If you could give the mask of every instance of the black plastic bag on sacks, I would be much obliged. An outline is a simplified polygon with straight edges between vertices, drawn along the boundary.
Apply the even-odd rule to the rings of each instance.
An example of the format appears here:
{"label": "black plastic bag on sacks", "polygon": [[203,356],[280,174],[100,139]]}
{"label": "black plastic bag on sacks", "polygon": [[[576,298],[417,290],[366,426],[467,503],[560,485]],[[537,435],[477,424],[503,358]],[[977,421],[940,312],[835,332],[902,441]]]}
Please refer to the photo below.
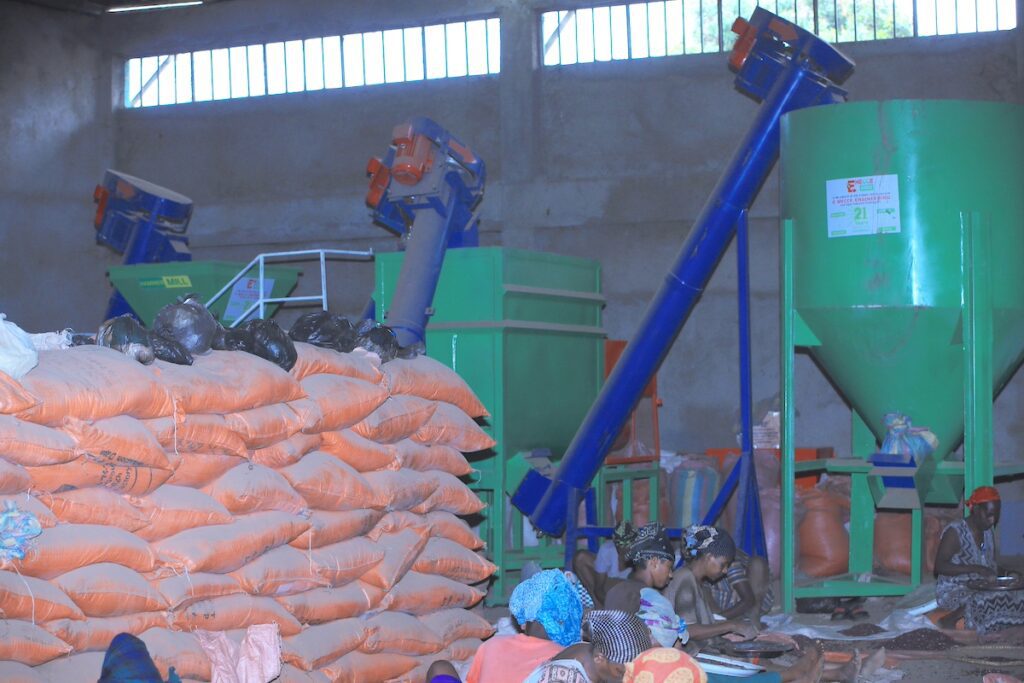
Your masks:
{"label": "black plastic bag on sacks", "polygon": [[256,354],[256,344],[251,332],[244,328],[226,328],[220,327],[212,340],[212,349],[216,350],[241,351]]}
{"label": "black plastic bag on sacks", "polygon": [[159,336],[176,341],[192,354],[203,355],[211,349],[213,339],[221,326],[198,298],[197,294],[189,294],[178,298],[177,303],[165,306],[157,314],[154,321],[153,330]]}
{"label": "black plastic bag on sacks", "polygon": [[181,365],[193,365],[193,356],[184,346],[175,340],[166,338],[151,332],[150,335],[150,344],[157,359],[174,364]]}
{"label": "black plastic bag on sacks", "polygon": [[71,334],[71,345],[73,346],[96,345],[97,343],[95,335],[87,333],[73,332]]}
{"label": "black plastic bag on sacks", "polygon": [[293,341],[277,323],[271,320],[256,319],[245,324],[244,329],[251,334],[254,344],[254,349],[251,353],[273,362],[286,371],[290,371],[297,361],[297,353]]}
{"label": "black plastic bag on sacks", "polygon": [[316,311],[302,315],[293,325],[289,333],[290,338],[295,341],[306,342],[322,348],[329,348],[342,352],[349,352],[355,348],[358,335],[354,327],[348,319],[340,315],[333,315],[326,311]]}
{"label": "black plastic bag on sacks", "polygon": [[401,350],[395,334],[391,328],[378,324],[372,320],[362,320],[357,328],[358,337],[356,346],[377,354],[383,364],[399,356]]}
{"label": "black plastic bag on sacks", "polygon": [[128,314],[122,315],[105,321],[100,327],[96,337],[97,345],[107,347],[120,352],[132,358],[145,365],[151,364],[155,358],[154,351],[150,345],[150,333],[134,318]]}

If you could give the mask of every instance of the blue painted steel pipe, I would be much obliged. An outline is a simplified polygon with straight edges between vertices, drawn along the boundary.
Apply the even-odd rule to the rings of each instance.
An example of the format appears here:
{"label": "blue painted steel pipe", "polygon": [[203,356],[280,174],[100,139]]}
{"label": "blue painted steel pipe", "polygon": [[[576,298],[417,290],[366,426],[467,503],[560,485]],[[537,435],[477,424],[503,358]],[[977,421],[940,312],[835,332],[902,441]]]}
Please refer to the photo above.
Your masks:
{"label": "blue painted steel pipe", "polygon": [[731,240],[741,213],[749,208],[779,154],[779,121],[783,114],[796,109],[842,101],[846,93],[828,78],[830,74],[840,80],[852,71],[852,62],[812,35],[758,7],[740,40],[750,35],[749,51],[736,83],[752,95],[765,97],[761,108],[694,225],[665,281],[649,306],[640,325],[559,464],[554,477],[532,511],[526,511],[534,525],[543,533],[559,537],[564,532],[567,516],[577,511],[569,508],[571,491],[585,491],[601,466],[613,442],[639,400],[644,389],[665,358]]}

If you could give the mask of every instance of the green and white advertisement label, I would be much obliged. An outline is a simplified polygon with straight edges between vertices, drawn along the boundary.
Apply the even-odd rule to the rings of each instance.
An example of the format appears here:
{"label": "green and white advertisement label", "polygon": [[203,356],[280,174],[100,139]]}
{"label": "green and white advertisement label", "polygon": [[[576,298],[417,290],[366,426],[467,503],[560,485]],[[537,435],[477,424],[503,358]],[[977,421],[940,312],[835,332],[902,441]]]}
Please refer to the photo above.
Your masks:
{"label": "green and white advertisement label", "polygon": [[829,238],[868,235],[900,232],[899,193],[898,175],[893,174],[826,180],[827,224]]}

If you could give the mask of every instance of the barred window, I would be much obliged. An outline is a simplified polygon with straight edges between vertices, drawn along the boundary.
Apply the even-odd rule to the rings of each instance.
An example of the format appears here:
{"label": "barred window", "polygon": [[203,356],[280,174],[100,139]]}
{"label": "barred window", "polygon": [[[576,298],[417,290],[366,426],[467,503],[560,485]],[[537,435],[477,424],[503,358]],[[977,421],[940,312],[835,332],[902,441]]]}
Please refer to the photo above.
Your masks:
{"label": "barred window", "polygon": [[735,17],[749,17],[758,4],[833,43],[1014,29],[1017,23],[1015,0],[773,0],[759,3],[755,0],[666,0],[661,1],[544,12],[540,15],[543,63],[547,66],[724,51],[731,48],[736,36],[729,30]]}
{"label": "barred window", "polygon": [[470,21],[269,43],[128,59],[125,65],[124,106],[134,108],[394,83],[495,74],[500,70],[500,26],[498,17]]}

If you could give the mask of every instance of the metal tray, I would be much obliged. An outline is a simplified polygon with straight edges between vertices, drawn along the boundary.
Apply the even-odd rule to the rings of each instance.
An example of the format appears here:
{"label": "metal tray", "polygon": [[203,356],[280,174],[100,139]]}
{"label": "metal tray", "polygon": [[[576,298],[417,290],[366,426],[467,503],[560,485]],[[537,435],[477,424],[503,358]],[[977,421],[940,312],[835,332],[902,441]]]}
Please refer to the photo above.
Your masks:
{"label": "metal tray", "polygon": [[768,658],[775,657],[793,650],[794,646],[783,643],[756,640],[731,643],[722,646],[722,650],[735,656],[750,657],[763,657]]}
{"label": "metal tray", "polygon": [[1020,575],[1007,575],[984,579],[973,579],[967,583],[969,588],[979,591],[1011,591],[1024,589],[1024,581]]}

